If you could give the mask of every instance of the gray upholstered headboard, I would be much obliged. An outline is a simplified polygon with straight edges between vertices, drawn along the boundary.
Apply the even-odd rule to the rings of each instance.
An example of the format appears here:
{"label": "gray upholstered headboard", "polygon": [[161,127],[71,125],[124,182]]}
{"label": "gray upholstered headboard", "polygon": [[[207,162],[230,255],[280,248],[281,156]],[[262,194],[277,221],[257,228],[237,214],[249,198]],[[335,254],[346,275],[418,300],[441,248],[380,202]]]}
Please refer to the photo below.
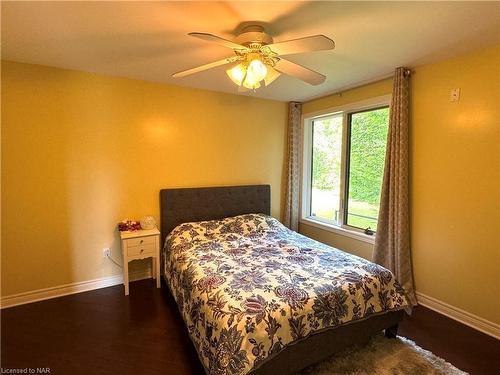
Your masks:
{"label": "gray upholstered headboard", "polygon": [[162,245],[168,233],[180,224],[186,222],[221,219],[227,217],[250,213],[262,213],[270,215],[270,185],[250,185],[246,186],[212,187],[196,188],[164,189],[160,191],[160,209],[161,233]]}

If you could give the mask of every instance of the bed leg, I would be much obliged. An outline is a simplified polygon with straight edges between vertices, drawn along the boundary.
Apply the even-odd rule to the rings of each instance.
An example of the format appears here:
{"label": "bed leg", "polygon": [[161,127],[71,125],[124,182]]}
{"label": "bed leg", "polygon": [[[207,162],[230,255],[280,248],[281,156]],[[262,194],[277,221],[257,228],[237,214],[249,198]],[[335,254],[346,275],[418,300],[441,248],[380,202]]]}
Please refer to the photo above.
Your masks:
{"label": "bed leg", "polygon": [[384,333],[385,337],[390,339],[392,338],[396,338],[398,329],[398,324],[395,325],[390,327],[389,327],[384,330]]}

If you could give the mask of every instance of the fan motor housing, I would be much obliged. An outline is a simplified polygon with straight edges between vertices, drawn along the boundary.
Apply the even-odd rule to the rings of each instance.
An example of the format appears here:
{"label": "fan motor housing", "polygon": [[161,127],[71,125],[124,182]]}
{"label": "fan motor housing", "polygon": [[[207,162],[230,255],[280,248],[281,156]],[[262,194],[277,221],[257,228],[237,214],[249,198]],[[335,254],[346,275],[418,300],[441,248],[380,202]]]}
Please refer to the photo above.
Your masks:
{"label": "fan motor housing", "polygon": [[257,43],[262,45],[271,44],[274,42],[271,36],[265,33],[262,27],[256,25],[254,26],[249,26],[245,28],[241,34],[236,37],[236,43],[247,46],[254,43]]}

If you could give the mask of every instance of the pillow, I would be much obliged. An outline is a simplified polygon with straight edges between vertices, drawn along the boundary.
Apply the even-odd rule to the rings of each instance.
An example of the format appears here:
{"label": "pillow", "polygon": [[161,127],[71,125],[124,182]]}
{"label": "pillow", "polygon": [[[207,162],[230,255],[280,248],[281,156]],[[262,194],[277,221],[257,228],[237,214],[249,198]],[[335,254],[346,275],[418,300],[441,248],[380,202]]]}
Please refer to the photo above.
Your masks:
{"label": "pillow", "polygon": [[169,234],[168,239],[176,243],[188,241],[190,242],[207,240],[211,240],[219,238],[224,238],[229,235],[233,236],[238,235],[243,236],[269,230],[275,230],[284,228],[282,224],[277,220],[267,215],[261,214],[246,214],[217,220],[184,223],[179,225]]}

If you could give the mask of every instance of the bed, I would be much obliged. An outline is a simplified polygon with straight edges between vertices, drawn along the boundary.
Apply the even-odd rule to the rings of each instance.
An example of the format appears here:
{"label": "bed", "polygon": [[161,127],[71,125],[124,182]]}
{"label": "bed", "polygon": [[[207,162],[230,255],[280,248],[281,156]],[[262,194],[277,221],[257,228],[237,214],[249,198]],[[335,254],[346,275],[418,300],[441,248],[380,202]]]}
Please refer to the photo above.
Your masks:
{"label": "bed", "polygon": [[178,306],[192,341],[207,374],[292,374],[335,353],[348,346],[367,342],[370,337],[385,330],[387,337],[394,337],[407,305],[403,290],[388,270],[365,260],[312,240],[288,229],[270,216],[270,186],[266,185],[205,188],[161,189],[160,196],[163,275],[166,283]]}

